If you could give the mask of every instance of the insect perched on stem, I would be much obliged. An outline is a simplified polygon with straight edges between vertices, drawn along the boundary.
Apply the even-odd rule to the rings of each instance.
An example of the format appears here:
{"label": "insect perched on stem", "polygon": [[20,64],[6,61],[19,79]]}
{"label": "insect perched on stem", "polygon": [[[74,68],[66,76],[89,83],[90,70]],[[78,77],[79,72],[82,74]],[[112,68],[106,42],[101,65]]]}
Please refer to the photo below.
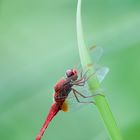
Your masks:
{"label": "insect perched on stem", "polygon": [[92,101],[88,102],[84,102],[79,100],[77,94],[83,97],[84,98],[89,98],[97,95],[99,94],[95,94],[90,96],[86,96],[81,93],[74,88],[73,87],[74,85],[79,86],[84,86],[86,81],[90,78],[90,76],[88,77],[86,76],[86,72],[83,76],[81,71],[81,75],[79,79],[78,78],[78,74],[76,70],[75,69],[71,69],[66,71],[66,78],[61,79],[58,83],[57,82],[54,88],[55,91],[54,96],[54,101],[52,105],[48,115],[45,122],[42,127],[39,134],[36,138],[36,140],[40,140],[45,130],[52,119],[60,110],[62,110],[66,112],[68,110],[68,106],[66,102],[65,102],[70,92],[72,91],[78,103],[92,103],[96,104]]}
{"label": "insect perched on stem", "polygon": [[36,138],[36,140],[40,140],[42,136],[43,135],[45,130],[48,126],[51,121],[56,114],[61,110],[65,112],[69,111],[68,110],[68,105],[67,101],[69,94],[73,94],[78,104],[79,103],[90,103],[94,104],[96,103],[91,100],[92,101],[81,101],[79,97],[80,96],[85,99],[85,98],[89,98],[94,97],[101,94],[98,93],[89,95],[88,96],[81,92],[76,89],[76,87],[84,87],[88,79],[92,76],[96,75],[99,80],[100,83],[104,78],[108,71],[108,68],[104,67],[100,67],[102,68],[98,68],[95,73],[94,73],[89,76],[87,76],[87,71],[83,74],[82,70],[79,75],[78,77],[78,71],[75,69],[70,69],[66,71],[66,77],[61,79],[56,84],[54,87],[54,101],[51,107],[47,117],[40,131],[40,132]]}

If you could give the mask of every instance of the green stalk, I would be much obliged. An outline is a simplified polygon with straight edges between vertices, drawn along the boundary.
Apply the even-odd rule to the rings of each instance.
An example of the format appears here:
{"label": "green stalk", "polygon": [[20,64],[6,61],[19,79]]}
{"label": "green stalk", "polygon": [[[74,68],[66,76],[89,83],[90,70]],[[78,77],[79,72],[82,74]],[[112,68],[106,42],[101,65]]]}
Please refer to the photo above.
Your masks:
{"label": "green stalk", "polygon": [[[101,116],[103,120],[107,130],[110,137],[110,139],[115,140],[122,140],[122,137],[119,128],[118,128],[112,113],[105,97],[106,96],[97,96],[93,99],[95,99],[96,105]],[[82,25],[81,18],[81,0],[78,0],[77,9],[76,23],[77,27],[77,36],[79,52],[81,63],[83,70],[87,70],[88,68],[88,73],[90,74],[94,73],[94,68],[92,64],[91,66],[92,62],[89,53],[88,49],[87,49],[84,41]],[[88,85],[91,92],[95,92],[94,91],[99,89],[100,85],[98,79],[94,76],[92,76],[88,81]],[[104,95],[104,93],[102,92],[100,93]]]}

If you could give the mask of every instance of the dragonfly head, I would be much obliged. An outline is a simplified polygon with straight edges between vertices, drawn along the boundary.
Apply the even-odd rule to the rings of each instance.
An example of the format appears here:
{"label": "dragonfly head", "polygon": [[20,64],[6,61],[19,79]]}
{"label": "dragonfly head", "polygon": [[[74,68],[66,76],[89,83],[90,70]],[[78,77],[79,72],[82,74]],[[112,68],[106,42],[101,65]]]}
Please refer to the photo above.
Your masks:
{"label": "dragonfly head", "polygon": [[66,74],[67,78],[72,78],[70,79],[74,81],[77,80],[78,76],[78,74],[76,70],[74,69],[70,69],[66,71]]}

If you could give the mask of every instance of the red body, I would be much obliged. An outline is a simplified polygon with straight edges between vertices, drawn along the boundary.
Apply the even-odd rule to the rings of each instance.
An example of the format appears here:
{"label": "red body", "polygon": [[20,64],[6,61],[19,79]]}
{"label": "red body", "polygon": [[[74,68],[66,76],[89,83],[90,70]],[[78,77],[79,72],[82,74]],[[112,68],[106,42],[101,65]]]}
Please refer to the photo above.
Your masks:
{"label": "red body", "polygon": [[56,114],[60,111],[63,104],[68,95],[71,90],[70,80],[69,78],[66,78],[62,79],[55,85],[54,90],[55,90],[54,97],[54,102],[51,107],[48,115],[40,131],[40,132],[36,138],[36,140],[40,140],[45,130],[48,126],[50,122]]}
{"label": "red body", "polygon": [[36,138],[36,140],[40,140],[42,135],[43,135],[44,132],[47,127],[52,119],[58,112],[60,109],[60,107],[55,101],[52,105],[48,115],[44,123],[42,128],[41,128],[40,132]]}

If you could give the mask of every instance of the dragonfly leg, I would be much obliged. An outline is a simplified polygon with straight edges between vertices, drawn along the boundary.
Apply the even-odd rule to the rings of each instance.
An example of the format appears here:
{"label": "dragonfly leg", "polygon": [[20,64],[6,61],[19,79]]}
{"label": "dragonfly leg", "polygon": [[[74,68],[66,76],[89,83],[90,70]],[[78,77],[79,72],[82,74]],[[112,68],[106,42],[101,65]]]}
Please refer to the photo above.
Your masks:
{"label": "dragonfly leg", "polygon": [[75,82],[72,83],[73,85],[84,86],[86,81],[88,80],[86,80],[87,78],[85,74],[82,76],[82,72],[81,71],[80,78],[80,79],[75,81]]}
{"label": "dragonfly leg", "polygon": [[81,71],[80,78],[81,79],[76,80],[75,83],[82,81],[87,77],[83,76],[82,77],[82,73]]}
{"label": "dragonfly leg", "polygon": [[89,70],[85,70],[87,71],[83,74],[83,76],[81,77],[86,78],[86,74],[87,74]]}
{"label": "dragonfly leg", "polygon": [[73,84],[79,86],[84,86],[86,81],[84,80],[82,81],[80,81]]}
{"label": "dragonfly leg", "polygon": [[81,70],[80,75],[80,79],[76,80],[76,82],[78,82],[84,80],[86,77],[86,73],[87,75],[88,69],[83,75],[83,70]]}
{"label": "dragonfly leg", "polygon": [[83,76],[82,77],[83,74],[83,69],[81,69],[80,76],[80,80]]}
{"label": "dragonfly leg", "polygon": [[86,101],[88,102],[81,101],[79,100],[76,94],[77,93],[74,89],[73,92],[73,93],[78,103],[91,103],[96,105],[97,104],[93,101]]}
{"label": "dragonfly leg", "polygon": [[95,73],[91,74],[90,76],[86,77],[85,73],[83,76],[83,77],[73,83],[73,85],[82,86],[84,86],[86,81],[88,81],[90,77],[91,78]]}
{"label": "dragonfly leg", "polygon": [[73,88],[72,89],[74,93],[75,91],[75,93],[80,95],[81,97],[85,98],[89,98],[99,96],[101,96],[106,97],[104,95],[99,93],[91,95],[92,96],[86,96],[81,93]]}

